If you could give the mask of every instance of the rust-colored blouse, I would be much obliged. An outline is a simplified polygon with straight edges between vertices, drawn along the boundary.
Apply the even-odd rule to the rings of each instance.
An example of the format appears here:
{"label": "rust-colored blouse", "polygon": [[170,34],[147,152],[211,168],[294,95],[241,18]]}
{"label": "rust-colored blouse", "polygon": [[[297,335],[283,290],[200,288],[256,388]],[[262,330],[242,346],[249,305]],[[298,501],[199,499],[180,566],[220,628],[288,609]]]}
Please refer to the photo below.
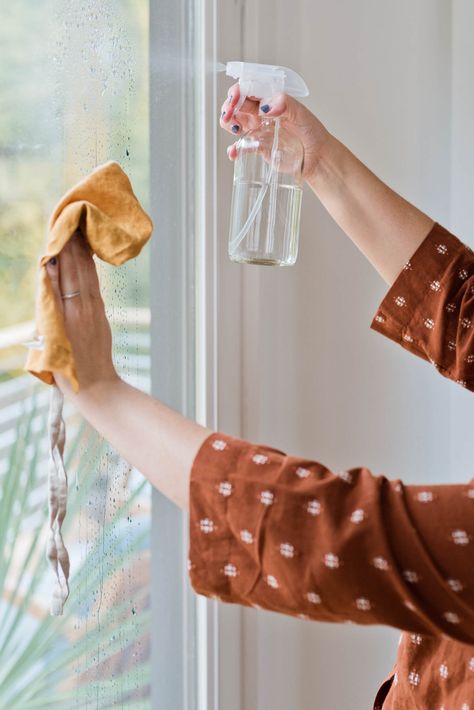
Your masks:
{"label": "rust-colored blouse", "polygon": [[[377,694],[373,709],[474,710],[474,478],[469,484],[415,486],[377,476],[363,467],[335,473],[318,463],[215,432],[202,445],[193,464],[190,488],[190,578],[196,592],[228,602],[259,607],[314,620],[390,625],[403,630],[396,664]],[[416,252],[385,297],[371,326],[417,355],[431,361],[440,373],[474,391],[474,253],[437,223]]]}

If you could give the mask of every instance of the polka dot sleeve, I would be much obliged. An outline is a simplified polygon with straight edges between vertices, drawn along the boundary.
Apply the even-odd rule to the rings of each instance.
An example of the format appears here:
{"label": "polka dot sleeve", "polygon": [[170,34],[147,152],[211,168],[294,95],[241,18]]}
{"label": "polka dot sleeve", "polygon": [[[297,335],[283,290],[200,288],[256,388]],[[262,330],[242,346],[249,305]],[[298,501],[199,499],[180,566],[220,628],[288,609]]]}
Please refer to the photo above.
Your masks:
{"label": "polka dot sleeve", "polygon": [[196,592],[230,602],[260,607],[316,620],[389,625],[415,633],[435,635],[443,634],[465,643],[474,644],[474,568],[472,558],[474,543],[474,480],[470,485],[410,486],[375,475],[363,467],[335,473],[316,462],[287,455],[275,449],[256,445],[221,434],[213,434],[204,442],[195,459],[190,482],[190,578]]}
{"label": "polka dot sleeve", "polygon": [[372,328],[395,341],[411,352],[431,362],[441,374],[474,392],[474,252],[440,225],[436,224],[407,264],[385,297],[372,323]]}

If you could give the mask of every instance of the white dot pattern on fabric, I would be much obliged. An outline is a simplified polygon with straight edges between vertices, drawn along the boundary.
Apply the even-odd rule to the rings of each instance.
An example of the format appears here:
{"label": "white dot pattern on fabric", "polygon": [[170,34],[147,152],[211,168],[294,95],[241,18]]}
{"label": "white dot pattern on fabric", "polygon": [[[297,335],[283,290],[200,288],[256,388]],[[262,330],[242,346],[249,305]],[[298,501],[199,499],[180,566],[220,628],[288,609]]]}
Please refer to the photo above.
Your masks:
{"label": "white dot pattern on fabric", "polygon": [[460,617],[456,613],[449,611],[443,614],[443,615],[447,622],[454,624],[456,624],[460,623]]}
{"label": "white dot pattern on fabric", "polygon": [[471,354],[466,357],[466,362],[469,364],[473,364],[474,362],[474,355]]}
{"label": "white dot pattern on fabric", "polygon": [[447,679],[449,674],[448,668],[446,664],[441,664],[439,668],[439,674],[442,679]]}
{"label": "white dot pattern on fabric", "polygon": [[434,498],[433,493],[430,491],[421,491],[417,493],[417,500],[420,502],[426,503],[428,502],[432,502]]}
{"label": "white dot pattern on fabric", "polygon": [[303,467],[298,467],[296,470],[296,475],[301,478],[303,479],[309,477],[311,471]]}
{"label": "white dot pattern on fabric", "polygon": [[312,604],[321,604],[321,599],[320,595],[315,592],[308,592],[306,596],[307,600]]}
{"label": "white dot pattern on fabric", "polygon": [[252,457],[252,460],[255,464],[260,465],[266,464],[268,461],[268,456],[261,454],[257,454]]}
{"label": "white dot pattern on fabric", "polygon": [[217,451],[221,451],[227,448],[227,443],[224,441],[219,439],[212,441],[212,448]]}
{"label": "white dot pattern on fabric", "polygon": [[207,534],[212,533],[214,530],[214,522],[211,520],[207,518],[200,520],[200,527],[201,531]]}
{"label": "white dot pattern on fabric", "polygon": [[439,254],[446,255],[448,251],[447,248],[447,246],[443,244],[438,244],[437,247],[436,247]]}
{"label": "white dot pattern on fabric", "polygon": [[243,542],[247,544],[252,544],[254,539],[252,533],[247,530],[241,530],[240,533],[240,537]]}
{"label": "white dot pattern on fabric", "polygon": [[436,280],[435,280],[431,282],[430,287],[433,291],[437,292],[440,290],[440,286],[441,286],[440,282]]}
{"label": "white dot pattern on fabric", "polygon": [[447,583],[451,590],[458,593],[463,591],[464,587],[461,581],[457,579],[449,579],[448,578]]}
{"label": "white dot pattern on fabric", "polygon": [[402,574],[404,578],[408,583],[413,584],[418,583],[420,579],[418,573],[412,570],[403,570]]}
{"label": "white dot pattern on fabric", "polygon": [[374,558],[373,558],[372,562],[373,566],[380,570],[385,571],[389,569],[389,565],[386,559],[382,557],[378,556]]}
{"label": "white dot pattern on fabric", "polygon": [[280,546],[280,554],[284,557],[290,559],[294,557],[295,553],[295,551],[294,546],[289,543],[282,543]]}
{"label": "white dot pattern on fabric", "polygon": [[355,600],[355,603],[357,607],[360,611],[370,611],[372,607],[371,601],[364,597],[360,597]]}
{"label": "white dot pattern on fabric", "polygon": [[412,670],[409,674],[408,679],[410,684],[414,686],[418,686],[419,685],[421,680],[420,675],[420,674]]}
{"label": "white dot pattern on fabric", "polygon": [[404,342],[413,343],[414,341],[413,337],[412,337],[408,334],[404,334],[403,337]]}
{"label": "white dot pattern on fabric", "polygon": [[260,499],[261,503],[267,506],[269,506],[273,504],[274,500],[274,494],[270,491],[262,491],[260,495]]}
{"label": "white dot pattern on fabric", "polygon": [[467,329],[471,328],[472,324],[471,320],[465,317],[461,319],[461,326],[466,329]]}
{"label": "white dot pattern on fabric", "polygon": [[411,634],[410,637],[410,642],[415,645],[421,645],[422,643],[422,636],[419,634]]}
{"label": "white dot pattern on fabric", "polygon": [[405,270],[410,270],[412,269],[412,265],[411,261],[407,261],[409,262],[406,262],[403,268]]}
{"label": "white dot pattern on fabric", "polygon": [[430,318],[425,318],[424,323],[424,324],[426,328],[431,330],[434,328],[435,324],[434,320]]}
{"label": "white dot pattern on fabric", "polygon": [[393,300],[395,300],[395,304],[399,307],[404,307],[406,304],[406,299],[402,296],[398,296]]}
{"label": "white dot pattern on fabric", "polygon": [[219,488],[219,492],[222,496],[227,497],[231,495],[232,493],[232,485],[229,481],[224,481],[220,483]]}
{"label": "white dot pattern on fabric", "polygon": [[276,578],[272,575],[267,575],[266,580],[268,586],[274,589],[278,589],[279,588],[279,584]]}
{"label": "white dot pattern on fabric", "polygon": [[351,522],[355,524],[358,524],[362,522],[365,518],[365,513],[363,509],[357,509],[352,512],[352,513],[350,517]]}
{"label": "white dot pattern on fabric", "polygon": [[336,474],[336,475],[345,482],[349,484],[352,483],[352,474],[348,471],[341,471]]}
{"label": "white dot pattern on fabric", "polygon": [[235,565],[231,563],[229,563],[225,565],[224,570],[224,574],[229,577],[236,577],[237,575],[237,569]]}
{"label": "white dot pattern on fabric", "polygon": [[467,532],[463,530],[459,529],[452,531],[452,539],[455,544],[464,546],[469,544],[470,540],[469,536]]}
{"label": "white dot pattern on fabric", "polygon": [[456,309],[456,304],[452,303],[448,303],[446,306],[446,311],[449,313],[453,313]]}
{"label": "white dot pattern on fabric", "polygon": [[455,351],[456,349],[456,342],[452,340],[448,341],[448,349],[452,351]]}
{"label": "white dot pattern on fabric", "polygon": [[321,506],[318,500],[312,500],[307,503],[307,511],[310,515],[315,516],[319,515],[321,512]]}
{"label": "white dot pattern on fabric", "polygon": [[336,569],[340,567],[340,560],[338,556],[332,553],[327,553],[324,557],[324,562],[325,566],[331,569]]}
{"label": "white dot pattern on fabric", "polygon": [[380,323],[384,323],[386,319],[385,318],[382,314],[377,314],[375,318],[376,321]]}
{"label": "white dot pattern on fabric", "polygon": [[458,274],[460,279],[464,281],[465,280],[468,278],[469,274],[467,270],[463,268],[464,269],[459,270]]}

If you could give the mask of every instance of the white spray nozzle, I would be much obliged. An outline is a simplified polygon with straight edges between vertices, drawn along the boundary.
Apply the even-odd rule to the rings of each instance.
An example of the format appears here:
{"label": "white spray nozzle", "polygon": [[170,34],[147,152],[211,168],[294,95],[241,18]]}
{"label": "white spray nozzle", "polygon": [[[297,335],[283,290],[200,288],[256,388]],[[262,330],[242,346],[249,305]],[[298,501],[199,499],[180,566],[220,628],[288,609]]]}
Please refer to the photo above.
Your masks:
{"label": "white spray nozzle", "polygon": [[237,113],[247,96],[253,96],[258,98],[269,99],[277,92],[283,92],[296,97],[302,97],[310,95],[306,84],[301,76],[291,69],[281,66],[232,61],[226,64],[226,74],[239,80],[240,90],[240,99],[233,113]]}

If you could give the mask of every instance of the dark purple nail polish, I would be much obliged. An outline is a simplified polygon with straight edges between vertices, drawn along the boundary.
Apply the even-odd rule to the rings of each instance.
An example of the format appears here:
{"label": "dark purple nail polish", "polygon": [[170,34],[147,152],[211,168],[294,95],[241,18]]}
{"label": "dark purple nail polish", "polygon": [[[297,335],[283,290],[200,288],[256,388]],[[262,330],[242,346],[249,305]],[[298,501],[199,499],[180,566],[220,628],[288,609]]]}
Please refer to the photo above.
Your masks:
{"label": "dark purple nail polish", "polygon": [[237,124],[233,124],[235,125],[232,125],[232,132],[235,134],[239,132],[240,128],[241,127]]}
{"label": "dark purple nail polish", "polygon": [[48,262],[49,265],[54,266],[57,264],[57,259],[56,257],[52,257]]}
{"label": "dark purple nail polish", "polygon": [[266,114],[267,113],[269,112],[271,108],[270,105],[266,104],[265,104],[260,107],[262,112]]}

